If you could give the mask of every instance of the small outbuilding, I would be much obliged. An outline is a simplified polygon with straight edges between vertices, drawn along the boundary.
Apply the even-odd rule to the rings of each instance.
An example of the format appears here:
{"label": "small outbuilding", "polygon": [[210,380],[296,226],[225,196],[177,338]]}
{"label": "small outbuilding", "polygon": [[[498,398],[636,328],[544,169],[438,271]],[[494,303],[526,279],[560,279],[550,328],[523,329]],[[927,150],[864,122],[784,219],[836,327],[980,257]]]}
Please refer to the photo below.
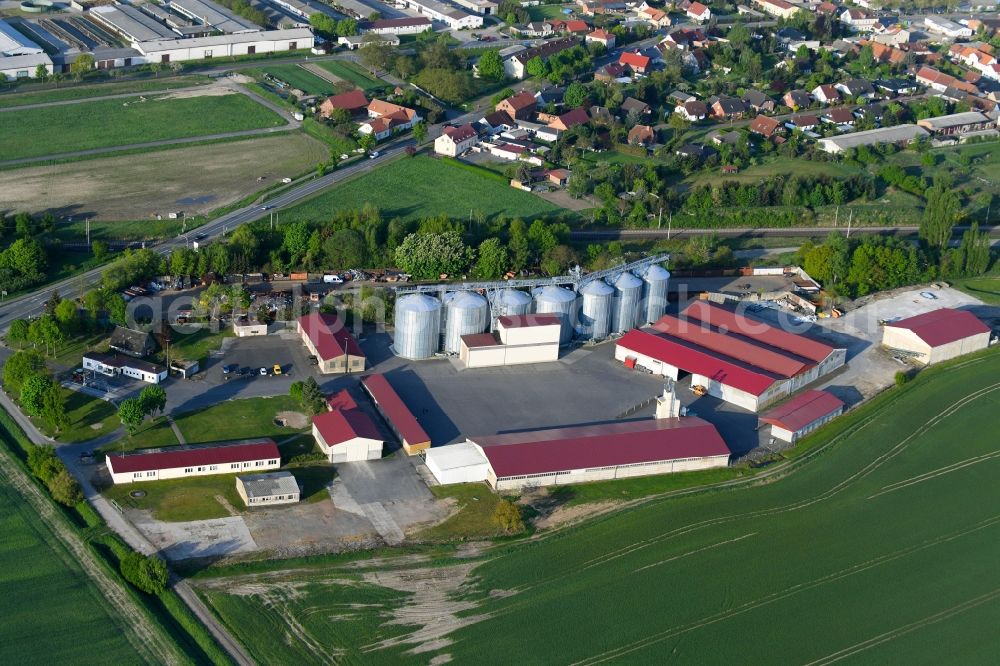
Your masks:
{"label": "small outbuilding", "polygon": [[830,393],[820,390],[809,390],[798,395],[781,405],[760,416],[760,424],[770,424],[772,437],[793,444],[802,437],[842,414],[845,403]]}
{"label": "small outbuilding", "polygon": [[438,482],[443,485],[480,482],[486,481],[489,471],[489,463],[482,450],[476,444],[468,442],[428,449],[425,454],[425,462],[428,468]]}
{"label": "small outbuilding", "polygon": [[886,348],[903,352],[925,365],[943,361],[987,348],[991,337],[992,329],[970,312],[946,308],[932,311],[884,325],[882,344]]}
{"label": "small outbuilding", "polygon": [[236,490],[247,506],[268,506],[297,503],[301,496],[301,490],[295,477],[290,472],[277,472],[275,473],[259,474],[236,477]]}
{"label": "small outbuilding", "polygon": [[268,331],[268,326],[266,323],[244,317],[233,321],[233,332],[236,337],[241,337],[260,336],[267,335]]}

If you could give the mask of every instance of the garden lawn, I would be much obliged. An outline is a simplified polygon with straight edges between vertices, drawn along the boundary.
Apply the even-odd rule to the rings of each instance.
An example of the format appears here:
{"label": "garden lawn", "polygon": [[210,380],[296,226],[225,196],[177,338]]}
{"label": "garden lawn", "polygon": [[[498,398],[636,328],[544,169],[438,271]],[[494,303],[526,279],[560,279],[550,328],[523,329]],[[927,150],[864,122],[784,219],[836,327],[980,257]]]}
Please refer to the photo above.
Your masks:
{"label": "garden lawn", "polygon": [[290,208],[282,210],[282,222],[303,220],[326,221],[331,211],[341,209],[359,209],[367,203],[376,203],[387,218],[398,217],[409,221],[442,214],[465,219],[472,213],[481,213],[490,218],[501,215],[530,219],[566,211],[532,194],[517,190],[484,176],[429,157],[419,156],[412,158],[403,158],[336,187],[328,189],[322,194]]}
{"label": "garden lawn", "polygon": [[722,174],[720,170],[703,170],[691,176],[687,181],[690,185],[717,184],[725,181],[754,182],[766,179],[776,175],[829,176],[833,178],[840,178],[852,175],[859,172],[857,168],[835,162],[812,161],[802,158],[793,158],[780,156],[768,160],[762,164],[747,167],[735,174]]}
{"label": "garden lawn", "polygon": [[277,413],[283,411],[301,411],[301,405],[288,395],[265,398],[249,398],[228,400],[217,405],[203,409],[174,416],[174,420],[189,444],[263,437],[279,439],[292,436],[304,431],[276,425],[274,419]]}
{"label": "garden lawn", "polygon": [[953,286],[979,299],[985,303],[992,305],[1000,305],[1000,276],[986,276],[982,277],[957,280]]}
{"label": "garden lawn", "polygon": [[232,328],[228,326],[218,331],[214,332],[207,328],[203,328],[188,334],[174,333],[170,343],[170,354],[172,359],[181,359],[189,361],[198,361],[204,364],[210,351],[217,350],[222,346],[223,339],[234,336]]}
{"label": "garden lawn", "polygon": [[326,61],[315,63],[335,76],[364,90],[369,90],[387,85],[385,81],[372,77],[369,72],[351,62],[345,61]]}
{"label": "garden lawn", "polygon": [[0,610],[4,619],[0,631],[0,664],[74,664],[93,663],[126,664],[142,663],[124,635],[124,620],[118,616],[63,545],[21,496],[4,479],[0,486],[0,579]]}
{"label": "garden lawn", "polygon": [[0,108],[6,108],[71,100],[97,98],[130,93],[150,93],[188,87],[209,82],[209,78],[202,76],[188,76],[177,78],[151,79],[147,80],[77,86],[72,86],[56,89],[0,94]]}
{"label": "garden lawn", "polygon": [[[171,522],[193,521],[227,517],[232,514],[216,497],[222,497],[234,509],[241,512],[246,507],[235,489],[235,474],[228,474],[149,482],[138,484],[123,484],[111,487],[103,492],[106,498],[113,499],[123,507],[151,511],[155,519]],[[138,489],[146,493],[143,498],[131,497],[130,492]]]}
{"label": "garden lawn", "polygon": [[180,98],[148,97],[142,102],[139,97],[85,102],[68,107],[58,106],[0,113],[0,155],[3,161],[172,139],[205,136],[229,132],[281,126],[286,122],[276,114],[241,94],[224,95]]}
{"label": "garden lawn", "polygon": [[34,423],[46,434],[53,437],[60,443],[76,443],[90,440],[111,433],[121,425],[116,408],[110,403],[80,392],[61,389],[65,403],[69,425],[57,434],[40,419],[33,419]]}
{"label": "garden lawn", "polygon": [[298,89],[309,94],[327,96],[333,94],[336,89],[333,83],[321,78],[297,65],[275,65],[262,68],[264,71],[294,88]]}

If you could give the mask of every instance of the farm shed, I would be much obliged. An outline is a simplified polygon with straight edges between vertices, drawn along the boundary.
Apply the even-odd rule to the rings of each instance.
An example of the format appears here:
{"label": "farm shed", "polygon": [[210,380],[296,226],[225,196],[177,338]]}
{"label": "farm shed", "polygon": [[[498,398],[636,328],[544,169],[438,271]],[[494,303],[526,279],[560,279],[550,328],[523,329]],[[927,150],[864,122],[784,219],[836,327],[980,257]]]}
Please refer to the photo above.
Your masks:
{"label": "farm shed", "polygon": [[431,440],[419,423],[417,419],[407,407],[385,376],[380,374],[373,374],[362,379],[362,385],[371,397],[376,407],[394,433],[399,438],[404,449],[408,455],[413,455],[431,447]]}
{"label": "farm shed", "polygon": [[503,316],[497,320],[497,332],[465,335],[461,337],[460,360],[469,368],[493,367],[497,366],[549,362],[558,360],[561,329],[561,320],[556,314],[529,314],[531,315]]}
{"label": "farm shed", "polygon": [[297,480],[290,472],[277,472],[244,476],[237,476],[236,481],[237,492],[244,501],[247,506],[266,506],[297,503],[300,499],[301,492]]}
{"label": "farm shed", "polygon": [[494,489],[503,491],[527,487],[555,485],[727,467],[731,451],[713,425],[697,417],[653,419],[470,438],[469,442],[480,447],[490,466],[486,479]]}
{"label": "farm shed", "polygon": [[844,403],[835,396],[825,391],[811,390],[800,394],[783,404],[760,416],[760,424],[770,424],[772,437],[786,442],[794,443],[803,436],[835,418],[843,412]]}
{"label": "farm shed", "polygon": [[891,350],[898,350],[911,355],[922,364],[936,363],[987,348],[991,337],[991,329],[969,311],[943,308],[884,325],[882,345]]}
{"label": "farm shed", "polygon": [[312,417],[312,433],[322,451],[331,463],[353,462],[380,459],[384,442],[377,426],[365,413],[357,409],[332,409],[325,413]]}
{"label": "farm shed", "polygon": [[344,327],[343,322],[335,315],[312,312],[299,318],[297,325],[298,334],[307,348],[318,360],[318,368],[321,373],[330,374],[335,373],[339,374],[364,371],[366,357],[352,334]]}
{"label": "farm shed", "polygon": [[473,443],[467,442],[428,449],[425,454],[425,463],[437,481],[442,485],[478,482],[485,481],[489,472],[489,463],[481,448]]}
{"label": "farm shed", "polygon": [[168,448],[150,449],[132,453],[108,453],[106,457],[107,467],[115,484],[182,478],[220,474],[229,474],[244,471],[263,471],[280,467],[280,453],[273,439],[266,438],[258,440],[249,440],[207,445],[177,446]]}

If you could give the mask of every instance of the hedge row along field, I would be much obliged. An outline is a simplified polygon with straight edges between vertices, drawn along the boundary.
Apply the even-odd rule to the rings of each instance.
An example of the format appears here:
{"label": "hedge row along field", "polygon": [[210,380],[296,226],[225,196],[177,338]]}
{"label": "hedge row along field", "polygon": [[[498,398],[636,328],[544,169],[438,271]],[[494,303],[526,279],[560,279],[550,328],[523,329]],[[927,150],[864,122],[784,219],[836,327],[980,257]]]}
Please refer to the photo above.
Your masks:
{"label": "hedge row along field", "polygon": [[233,93],[215,96],[177,97],[164,96],[136,97],[91,101],[65,106],[55,106],[0,112],[0,161],[4,161],[164,140],[213,135],[228,132],[282,126],[286,122],[276,114],[242,94]]}
{"label": "hedge row along field", "polygon": [[[992,352],[927,372],[821,430],[771,482],[659,498],[534,541],[512,542],[486,551],[478,565],[467,560],[400,562],[397,576],[384,560],[377,572],[330,566],[307,577],[275,574],[256,594],[221,592],[240,583],[240,576],[207,580],[210,602],[260,661],[295,664],[313,649],[356,656],[366,663],[424,663],[447,654],[454,663],[659,663],[666,657],[700,663],[825,663],[848,657],[871,663],[988,663],[1000,649],[1000,491],[995,481],[1000,473],[1000,354]],[[302,622],[309,641],[285,633],[288,647],[272,633],[285,614]],[[392,617],[408,618],[409,636],[400,637]],[[441,595],[426,594],[413,581],[431,581]],[[412,586],[404,611],[394,591]],[[372,583],[381,584],[389,598],[380,603]],[[431,619],[425,627],[415,623],[421,609]]]}

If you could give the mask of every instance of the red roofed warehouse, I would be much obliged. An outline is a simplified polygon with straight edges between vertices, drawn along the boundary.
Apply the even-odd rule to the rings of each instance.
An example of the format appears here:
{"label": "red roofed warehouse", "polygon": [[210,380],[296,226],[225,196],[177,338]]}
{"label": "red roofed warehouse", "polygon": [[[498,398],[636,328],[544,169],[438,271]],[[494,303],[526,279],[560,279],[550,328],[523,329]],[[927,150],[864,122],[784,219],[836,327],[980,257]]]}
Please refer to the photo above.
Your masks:
{"label": "red roofed warehouse", "polygon": [[920,362],[926,364],[936,363],[987,348],[991,337],[991,329],[970,312],[944,308],[887,324],[884,328],[882,343],[886,348],[907,352]]}
{"label": "red roofed warehouse", "polygon": [[835,396],[825,391],[811,390],[800,394],[776,408],[760,416],[760,422],[770,424],[772,437],[794,444],[798,439],[840,415],[843,411],[844,403]]}
{"label": "red roofed warehouse", "polygon": [[494,489],[504,491],[530,486],[556,485],[723,467],[728,465],[730,450],[714,426],[696,417],[636,420],[635,421],[469,438],[469,442],[479,447],[490,464],[486,479]]}
{"label": "red roofed warehouse", "polygon": [[108,453],[105,460],[114,484],[171,479],[220,474],[232,474],[249,471],[259,472],[280,467],[280,452],[272,439],[260,439],[210,445],[184,446],[147,450],[130,453]]}
{"label": "red roofed warehouse", "polygon": [[359,409],[332,409],[327,412],[313,417],[312,433],[318,445],[331,463],[338,463],[381,459],[384,441],[378,428],[368,415]]}
{"label": "red roofed warehouse", "polygon": [[297,326],[298,333],[307,349],[317,358],[319,371],[325,374],[359,372],[365,369],[366,357],[355,339],[335,315],[313,312],[299,318]]}
{"label": "red roofed warehouse", "polygon": [[389,383],[385,376],[380,374],[373,374],[362,379],[362,385],[369,394],[383,418],[399,439],[404,449],[408,455],[414,455],[431,447],[431,440],[420,425],[417,419],[407,407],[395,390]]}
{"label": "red roofed warehouse", "polygon": [[678,317],[665,315],[649,329],[630,331],[617,342],[615,357],[629,368],[639,364],[656,374],[679,379],[682,373],[691,374],[691,386],[703,386],[708,394],[754,412],[785,397],[843,365],[846,360],[846,349],[838,348],[746,318],[728,309],[699,300],[691,305]]}

